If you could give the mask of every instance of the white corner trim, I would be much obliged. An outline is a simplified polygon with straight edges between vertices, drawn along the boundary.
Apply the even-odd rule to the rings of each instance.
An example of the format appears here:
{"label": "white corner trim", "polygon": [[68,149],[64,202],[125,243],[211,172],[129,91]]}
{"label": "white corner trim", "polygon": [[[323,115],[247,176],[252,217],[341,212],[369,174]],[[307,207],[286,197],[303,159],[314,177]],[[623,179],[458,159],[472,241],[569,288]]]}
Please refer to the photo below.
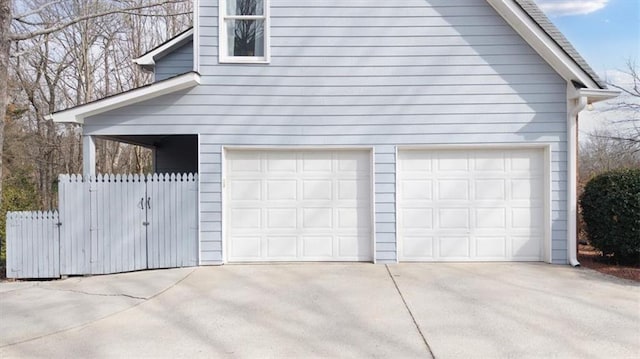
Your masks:
{"label": "white corner trim", "polygon": [[162,45],[147,53],[140,57],[133,59],[134,63],[140,66],[155,66],[155,58],[182,45],[186,40],[194,34],[194,28],[188,30],[168,41]]}
{"label": "white corner trim", "polygon": [[196,72],[200,72],[200,30],[199,26],[200,22],[200,0],[194,0],[193,3],[194,12],[193,17],[193,70]]}
{"label": "white corner trim", "polygon": [[82,105],[48,115],[46,119],[61,123],[72,123],[83,124],[85,118],[129,105],[137,103],[181,90],[197,86],[200,82],[200,74],[193,72],[185,74],[143,87]]}
{"label": "white corner trim", "polygon": [[511,26],[514,30],[520,34],[529,45],[533,47],[540,56],[557,72],[567,81],[575,80],[580,82],[589,88],[600,89],[599,85],[579,66],[575,62],[571,57],[566,54],[562,48],[541,29],[529,15],[511,0],[486,0]]}

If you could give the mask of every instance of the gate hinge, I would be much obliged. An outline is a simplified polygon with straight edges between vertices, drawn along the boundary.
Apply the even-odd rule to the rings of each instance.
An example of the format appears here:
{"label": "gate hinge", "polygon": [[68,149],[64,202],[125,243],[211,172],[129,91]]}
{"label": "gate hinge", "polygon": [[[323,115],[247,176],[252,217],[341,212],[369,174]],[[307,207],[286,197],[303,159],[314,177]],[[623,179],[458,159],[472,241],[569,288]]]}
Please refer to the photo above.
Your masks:
{"label": "gate hinge", "polygon": [[144,222],[142,224],[145,226],[147,226],[151,223],[147,222]]}

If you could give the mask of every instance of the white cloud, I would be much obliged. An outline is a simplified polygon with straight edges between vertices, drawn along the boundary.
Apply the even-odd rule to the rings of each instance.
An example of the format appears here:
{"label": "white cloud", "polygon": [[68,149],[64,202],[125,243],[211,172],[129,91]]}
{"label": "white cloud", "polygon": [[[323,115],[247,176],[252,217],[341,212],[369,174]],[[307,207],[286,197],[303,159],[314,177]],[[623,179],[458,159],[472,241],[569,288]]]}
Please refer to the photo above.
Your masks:
{"label": "white cloud", "polygon": [[549,16],[560,16],[585,15],[600,10],[607,6],[609,0],[536,0],[541,9]]}

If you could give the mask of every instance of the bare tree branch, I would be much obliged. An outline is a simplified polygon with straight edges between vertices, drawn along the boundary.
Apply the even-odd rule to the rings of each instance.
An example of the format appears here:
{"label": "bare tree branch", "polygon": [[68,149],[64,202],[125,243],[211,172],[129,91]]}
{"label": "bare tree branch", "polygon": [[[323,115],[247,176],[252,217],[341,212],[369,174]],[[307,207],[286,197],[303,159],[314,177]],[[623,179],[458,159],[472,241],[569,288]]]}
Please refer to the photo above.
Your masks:
{"label": "bare tree branch", "polygon": [[13,16],[13,20],[21,21],[21,20],[25,18],[39,13],[51,6],[56,5],[65,1],[66,0],[57,0],[55,1],[49,1],[42,5],[32,10],[22,14]]}
{"label": "bare tree branch", "polygon": [[9,34],[9,40],[14,41],[21,41],[25,40],[59,31],[70,26],[78,23],[82,21],[106,16],[114,14],[131,12],[132,11],[146,9],[171,4],[184,2],[186,0],[163,0],[155,3],[136,6],[120,9],[120,8],[103,11],[76,17],[46,28],[33,31],[29,31],[24,33],[17,33]]}

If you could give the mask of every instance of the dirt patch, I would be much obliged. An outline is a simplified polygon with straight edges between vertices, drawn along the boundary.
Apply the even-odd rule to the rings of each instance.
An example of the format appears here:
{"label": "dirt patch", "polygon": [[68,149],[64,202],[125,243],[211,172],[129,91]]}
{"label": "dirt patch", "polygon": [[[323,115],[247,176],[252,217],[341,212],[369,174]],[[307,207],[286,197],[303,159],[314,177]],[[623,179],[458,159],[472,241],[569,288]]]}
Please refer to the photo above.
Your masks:
{"label": "dirt patch", "polygon": [[602,273],[615,276],[621,278],[628,279],[640,282],[640,266],[624,266],[608,263],[606,258],[602,257],[600,252],[588,245],[584,245],[580,244],[578,252],[578,259],[581,265],[581,266],[592,269]]}

